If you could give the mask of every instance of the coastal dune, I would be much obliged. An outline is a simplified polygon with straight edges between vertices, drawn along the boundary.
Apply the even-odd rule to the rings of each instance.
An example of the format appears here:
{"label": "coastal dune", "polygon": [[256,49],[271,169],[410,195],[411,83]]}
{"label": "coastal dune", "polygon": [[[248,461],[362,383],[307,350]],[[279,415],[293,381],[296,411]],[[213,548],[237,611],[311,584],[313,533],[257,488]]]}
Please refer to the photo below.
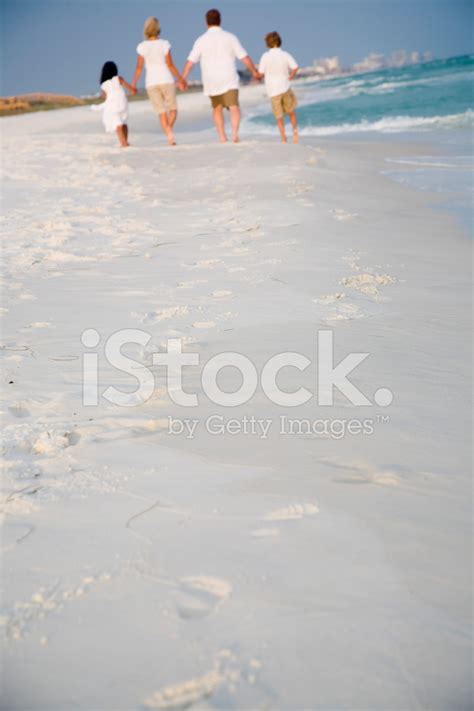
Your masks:
{"label": "coastal dune", "polygon": [[[443,196],[414,190],[383,175],[389,159],[421,155],[424,149],[413,143],[304,138],[299,146],[281,145],[275,136],[245,136],[239,145],[217,145],[203,96],[182,96],[176,148],[166,146],[147,102],[130,104],[130,150],[119,149],[88,106],[3,119],[2,227],[4,238],[3,360],[2,607],[5,709],[125,709],[469,709],[470,700],[470,532],[468,349],[470,282],[470,241],[452,215],[442,209]],[[201,380],[204,363],[221,352],[239,353],[253,362],[260,381],[248,403],[230,408],[214,404],[204,393]],[[356,408],[337,390],[332,407],[322,405],[318,381],[318,345],[323,333],[332,333],[335,365],[351,353],[368,353],[350,377],[369,402]],[[184,391],[198,395],[197,407],[181,408],[168,396],[165,367],[153,364],[152,353],[164,353],[169,339],[180,339],[186,352],[199,354],[200,365],[184,368]],[[154,390],[146,400],[137,395],[137,378],[107,363],[103,346],[122,329],[137,329],[151,336],[145,344],[127,343],[122,352],[153,375]],[[279,390],[289,393],[305,387],[312,396],[297,408],[276,404],[262,388],[261,375],[266,361],[282,352],[296,352],[311,361],[306,369],[284,368],[277,379]],[[83,378],[89,375],[95,353],[99,367],[97,406],[83,406]],[[237,391],[242,379],[233,368],[221,371],[221,389]],[[261,86],[242,91],[246,112],[262,101]],[[121,407],[102,395],[109,386],[125,393]]]}

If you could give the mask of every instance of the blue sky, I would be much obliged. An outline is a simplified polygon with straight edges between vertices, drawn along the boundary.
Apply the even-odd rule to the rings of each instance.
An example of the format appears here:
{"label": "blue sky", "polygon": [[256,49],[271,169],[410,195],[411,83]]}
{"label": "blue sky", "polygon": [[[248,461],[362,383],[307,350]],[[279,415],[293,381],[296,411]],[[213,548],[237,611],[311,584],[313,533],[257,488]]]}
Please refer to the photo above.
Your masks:
{"label": "blue sky", "polygon": [[[145,0],[3,0],[0,4],[2,61],[1,94],[6,95],[38,90],[77,94],[96,92],[101,65],[110,58],[118,63],[120,73],[130,80],[135,63],[135,47],[142,37],[143,20],[150,15],[158,16],[162,24],[162,36],[171,41],[176,64],[181,67],[194,40],[204,29],[203,16],[214,0],[171,0],[160,2]],[[276,29],[282,34],[285,46],[295,55],[301,65],[310,64],[314,58],[338,54],[345,65],[350,65],[371,52],[389,53],[397,49],[432,51],[436,58],[472,52],[472,0],[285,0],[215,0],[223,15],[223,26],[237,34],[254,59],[258,60],[264,48],[262,38],[266,32]]]}

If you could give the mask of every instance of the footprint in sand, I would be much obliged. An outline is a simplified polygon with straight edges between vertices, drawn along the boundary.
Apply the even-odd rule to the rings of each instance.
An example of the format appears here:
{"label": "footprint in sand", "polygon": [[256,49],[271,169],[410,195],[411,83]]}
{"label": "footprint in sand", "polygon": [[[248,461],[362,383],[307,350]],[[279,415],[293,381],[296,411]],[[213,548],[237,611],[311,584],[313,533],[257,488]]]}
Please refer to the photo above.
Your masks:
{"label": "footprint in sand", "polygon": [[390,284],[396,283],[397,279],[391,275],[383,274],[360,273],[350,277],[346,277],[341,280],[341,285],[351,288],[369,296],[377,297],[380,294],[379,289]]}
{"label": "footprint in sand", "polygon": [[166,320],[173,318],[181,318],[189,314],[189,308],[186,306],[174,306],[156,311],[148,312],[141,314],[136,312],[132,312],[131,315],[138,320],[139,320],[144,324],[151,324]]}
{"label": "footprint in sand", "polygon": [[193,280],[185,282],[179,282],[177,286],[177,288],[183,289],[192,288],[199,285],[203,284],[208,283],[208,280],[203,279],[199,279],[197,280]]}
{"label": "footprint in sand", "polygon": [[312,186],[307,184],[297,184],[292,187],[287,193],[287,197],[297,197],[302,195],[313,190]]}
{"label": "footprint in sand", "polygon": [[279,530],[276,528],[259,528],[251,531],[251,537],[259,539],[264,539],[277,537],[279,534]]}
{"label": "footprint in sand", "polygon": [[394,474],[389,471],[385,472],[376,472],[365,475],[361,474],[348,475],[336,478],[332,481],[341,484],[357,485],[364,484],[374,484],[384,486],[398,486],[400,483],[400,479]]}
{"label": "footprint in sand", "polygon": [[396,473],[389,470],[384,470],[380,471],[367,471],[367,473],[358,472],[360,473],[349,474],[334,478],[334,483],[353,485],[368,484],[372,484],[391,487],[400,485],[400,480]]}
{"label": "footprint in sand", "polygon": [[215,610],[217,606],[230,596],[232,592],[232,586],[228,581],[218,578],[206,576],[191,576],[180,580],[179,591],[176,596],[175,602],[178,613],[182,619],[192,619],[205,617]]}
{"label": "footprint in sand", "polygon": [[143,705],[145,708],[158,710],[162,709],[173,710],[180,710],[188,708],[198,702],[202,701],[211,695],[217,688],[220,684],[222,680],[221,676],[217,670],[213,670],[208,673],[200,677],[195,678],[170,686],[168,686],[152,695],[144,700]]}
{"label": "footprint in sand", "polygon": [[326,305],[333,304],[339,300],[344,299],[347,295],[344,293],[338,292],[334,294],[324,295],[320,297],[312,300],[315,303]]}
{"label": "footprint in sand", "polygon": [[366,315],[362,312],[361,312],[357,305],[350,303],[341,303],[337,304],[337,308],[327,316],[325,318],[326,321],[344,321],[362,318]]}
{"label": "footprint in sand", "polygon": [[214,269],[218,266],[222,264],[222,260],[216,259],[211,259],[207,260],[200,260],[192,264],[182,264],[181,267],[192,270],[197,269]]}
{"label": "footprint in sand", "polygon": [[63,585],[60,581],[48,588],[42,587],[32,594],[29,600],[16,603],[14,607],[4,612],[2,620],[6,638],[10,642],[23,639],[34,627],[37,622],[54,613],[59,612],[63,609],[64,605],[69,603],[89,592],[93,586],[110,581],[112,577],[111,573],[104,572],[95,576],[87,576],[78,581],[77,586],[72,587]]}
{"label": "footprint in sand", "polygon": [[366,463],[348,462],[338,459],[324,459],[320,462],[330,467],[342,472],[332,480],[336,483],[349,485],[372,484],[384,486],[399,486],[402,482],[397,472],[390,469],[379,469]]}
{"label": "footprint in sand", "polygon": [[306,503],[302,504],[294,504],[287,507],[275,510],[266,514],[263,518],[264,521],[281,521],[302,519],[304,517],[316,515],[319,511],[319,507],[314,503]]}
{"label": "footprint in sand", "polygon": [[216,324],[212,321],[207,321],[209,322],[194,322],[192,325],[193,328],[200,329],[208,329],[215,328]]}
{"label": "footprint in sand", "polygon": [[30,416],[30,413],[28,409],[24,406],[20,404],[14,404],[16,405],[9,406],[8,409],[10,413],[11,414],[15,417],[20,418],[25,418]]}
{"label": "footprint in sand", "polygon": [[31,442],[31,450],[36,454],[40,454],[48,456],[53,456],[57,454],[59,450],[68,448],[77,445],[81,438],[80,434],[76,431],[65,431],[61,429],[55,429],[42,432],[38,437],[34,437]]}
{"label": "footprint in sand", "polygon": [[338,208],[331,210],[331,213],[336,220],[341,221],[351,221],[355,218],[357,217],[357,213],[350,213],[342,209]]}
{"label": "footprint in sand", "polygon": [[51,324],[48,322],[34,322],[29,324],[24,328],[31,329],[31,328],[38,329],[42,329],[51,327]]}
{"label": "footprint in sand", "polygon": [[211,296],[216,299],[224,299],[228,298],[232,295],[232,291],[226,290],[217,290],[212,292]]}
{"label": "footprint in sand", "polygon": [[[225,694],[222,698],[228,699],[234,697],[240,683],[255,684],[263,665],[261,660],[256,658],[242,661],[229,649],[221,649],[214,657],[212,664],[204,674],[161,688],[143,701],[141,705],[148,709],[175,711],[191,708],[208,709],[222,707],[216,700],[216,704],[205,701],[221,688]],[[260,703],[259,708],[264,709],[271,708],[269,703]]]}

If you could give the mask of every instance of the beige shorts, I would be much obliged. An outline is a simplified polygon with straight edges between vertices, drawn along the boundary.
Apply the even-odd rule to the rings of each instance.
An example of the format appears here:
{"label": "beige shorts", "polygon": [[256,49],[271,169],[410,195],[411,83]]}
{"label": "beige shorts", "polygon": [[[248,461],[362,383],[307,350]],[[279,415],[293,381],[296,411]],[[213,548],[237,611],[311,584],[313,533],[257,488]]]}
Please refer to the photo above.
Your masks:
{"label": "beige shorts", "polygon": [[276,119],[281,119],[286,114],[294,111],[298,104],[296,97],[293,91],[290,89],[283,94],[271,97],[272,110]]}
{"label": "beige shorts", "polygon": [[239,93],[238,89],[231,89],[223,94],[210,97],[213,109],[220,106],[227,108],[234,106],[239,106]]}
{"label": "beige shorts", "polygon": [[150,101],[155,112],[158,115],[169,111],[176,110],[177,106],[176,99],[176,88],[174,83],[164,84],[147,87],[147,91]]}

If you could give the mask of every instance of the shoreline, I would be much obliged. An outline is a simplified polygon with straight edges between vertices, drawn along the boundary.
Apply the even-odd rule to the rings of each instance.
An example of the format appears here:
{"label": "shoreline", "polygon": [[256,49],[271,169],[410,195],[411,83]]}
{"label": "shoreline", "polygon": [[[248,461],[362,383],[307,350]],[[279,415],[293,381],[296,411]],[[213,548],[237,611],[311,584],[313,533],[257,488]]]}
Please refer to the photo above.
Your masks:
{"label": "shoreline", "polygon": [[[10,707],[133,709],[153,698],[184,704],[192,686],[196,702],[217,708],[371,708],[442,709],[468,706],[470,667],[465,631],[470,619],[469,552],[470,516],[468,362],[470,242],[451,214],[434,211],[443,195],[418,191],[380,174],[387,158],[422,155],[423,147],[393,141],[303,140],[299,146],[283,146],[273,139],[249,136],[238,146],[216,144],[206,100],[195,96],[182,111],[183,127],[209,120],[209,131],[186,130],[177,148],[165,148],[150,107],[131,105],[133,149],[121,152],[93,114],[54,111],[54,121],[21,117],[4,138],[6,174],[2,184],[5,220],[6,309],[2,355],[8,384],[4,386],[5,455],[3,552],[7,574],[4,598],[6,697]],[[194,438],[168,433],[168,418],[278,421],[281,414],[300,420],[373,420],[372,433],[335,438],[326,432],[280,437],[275,426],[264,439],[240,433],[215,435],[199,427]],[[260,384],[249,402],[233,408],[218,407],[202,394],[201,369],[215,353],[241,352],[256,366]],[[339,393],[329,409],[318,402],[317,346],[320,331],[332,331],[337,363],[349,353],[370,353],[351,378],[372,404],[355,408]],[[199,353],[201,364],[185,370],[184,391],[201,396],[197,408],[183,408],[169,401],[163,367],[151,365],[151,354],[164,351],[168,338],[182,338],[185,351]],[[312,399],[294,409],[276,405],[261,388],[262,367],[276,353],[297,351],[311,362],[305,371],[286,367],[278,382],[286,393],[306,387]],[[148,332],[152,340],[124,351],[138,363],[128,375],[105,362],[103,348],[110,335],[126,327]],[[126,391],[134,403],[135,371],[146,365],[154,377],[154,393],[138,407],[116,407],[101,397],[107,385]],[[98,353],[101,395],[98,408],[81,405],[83,357]],[[241,385],[234,370],[222,372],[222,388],[233,392]],[[79,334],[93,327],[101,335],[98,346],[82,346]],[[394,392],[390,407],[377,406],[376,393],[381,387]],[[248,93],[246,107],[261,99]],[[47,673],[58,671],[54,686]]]}
{"label": "shoreline", "polygon": [[[390,132],[344,133],[319,137],[306,135],[301,131],[300,139],[301,143],[328,145],[341,143],[358,144],[386,144],[388,153],[386,166],[381,166],[381,173],[389,175],[390,179],[397,181],[397,176],[403,177],[401,168],[391,164],[392,146],[405,147],[406,157],[423,154],[428,150],[431,156],[442,155],[447,152],[453,154],[457,148],[450,143],[445,131],[438,129],[428,129],[420,132],[410,131]],[[187,136],[201,133],[212,142],[215,137],[208,98],[204,96],[200,88],[189,92],[178,94],[178,120],[176,131],[178,142],[181,133],[185,142]],[[265,105],[271,111],[263,84],[242,85],[240,92],[243,120],[241,130],[244,140],[273,141],[278,143],[278,129],[273,126],[273,133],[268,133],[268,126],[261,134],[253,128],[251,132],[247,131],[248,111],[252,116],[254,108]],[[166,143],[146,95],[132,100],[130,106],[130,127],[132,141],[135,133],[154,134],[159,143]],[[431,190],[428,184],[436,178],[435,171],[427,171],[427,186],[412,185],[413,189],[420,190],[440,200],[441,210],[447,210],[456,215],[464,230],[469,232],[470,218],[468,183],[466,179],[463,189],[463,198],[448,199],[443,205],[442,191],[436,186]],[[68,130],[84,121],[92,128],[90,118],[90,104],[78,107],[67,107],[71,117]],[[29,131],[28,115],[39,113],[35,111],[3,118],[25,119],[24,125],[15,124],[24,130]],[[458,141],[469,147],[470,135],[468,129],[457,129]],[[54,122],[48,121],[51,114],[46,112],[45,120],[41,125],[41,132],[54,130]],[[406,165],[405,175],[408,179],[419,170],[416,165]],[[58,108],[54,110],[57,124],[63,124],[64,109]],[[308,80],[304,79],[294,82],[297,93],[304,90]],[[97,134],[103,131],[99,116],[95,116]],[[402,156],[396,148],[395,154],[399,160]],[[8,124],[4,123],[6,136],[8,137]]]}

